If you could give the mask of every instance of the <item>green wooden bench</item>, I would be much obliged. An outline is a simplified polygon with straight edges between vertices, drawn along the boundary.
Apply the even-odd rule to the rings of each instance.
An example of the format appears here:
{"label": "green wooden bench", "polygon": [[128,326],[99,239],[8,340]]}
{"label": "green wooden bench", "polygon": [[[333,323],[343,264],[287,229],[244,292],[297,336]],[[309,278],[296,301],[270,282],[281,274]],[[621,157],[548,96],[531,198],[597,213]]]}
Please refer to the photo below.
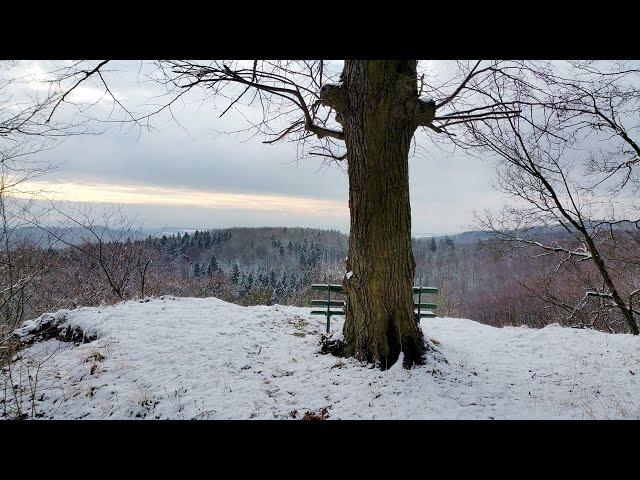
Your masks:
{"label": "green wooden bench", "polygon": [[[435,287],[421,287],[413,287],[414,301],[415,299],[415,295],[418,295],[418,302],[414,304],[414,316],[417,322],[419,322],[421,318],[436,318],[435,310],[437,309],[437,305],[434,303],[422,303],[422,294],[437,294],[439,290]],[[417,312],[415,311],[417,308]]]}
{"label": "green wooden bench", "polygon": [[325,291],[327,296],[325,300],[311,300],[311,307],[322,307],[311,311],[311,315],[322,315],[326,316],[326,332],[329,333],[330,329],[330,320],[331,316],[344,316],[346,303],[347,302],[331,300],[331,293],[344,293],[342,285],[336,284],[312,284],[311,286],[312,290],[319,291]]}
{"label": "green wooden bench", "polygon": [[[338,284],[311,284],[312,290],[326,292],[326,299],[320,300],[311,300],[311,307],[317,307],[311,311],[311,315],[322,315],[326,317],[326,332],[329,333],[330,329],[330,320],[332,316],[345,316],[346,301],[331,300],[331,294],[344,294],[342,285]],[[423,318],[432,318],[436,317],[435,311],[438,306],[434,303],[422,303],[422,294],[438,294],[438,289],[434,287],[421,287],[413,287],[414,300],[415,302],[415,295],[418,295],[418,302],[414,304],[414,317],[417,323]]]}

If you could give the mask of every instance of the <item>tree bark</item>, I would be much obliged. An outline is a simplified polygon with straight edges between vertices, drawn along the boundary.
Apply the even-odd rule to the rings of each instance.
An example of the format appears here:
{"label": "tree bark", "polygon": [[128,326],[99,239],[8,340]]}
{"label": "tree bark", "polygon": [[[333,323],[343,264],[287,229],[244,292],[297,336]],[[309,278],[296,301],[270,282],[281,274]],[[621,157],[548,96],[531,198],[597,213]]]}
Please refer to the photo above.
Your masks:
{"label": "tree bark", "polygon": [[614,283],[609,273],[609,271],[592,238],[585,229],[580,229],[593,260],[604,282],[612,297],[614,302],[621,312],[626,323],[630,331],[633,335],[640,335],[640,330],[633,311],[631,299],[628,306],[623,300]]}
{"label": "tree bark", "polygon": [[342,124],[346,142],[349,180],[350,234],[347,270],[354,273],[345,277],[343,284],[347,297],[343,352],[364,361],[375,362],[384,370],[394,364],[402,351],[406,368],[423,361],[425,346],[422,333],[413,316],[413,282],[415,267],[411,238],[411,217],[409,193],[408,159],[411,139],[418,125],[424,123],[425,105],[418,99],[416,61],[381,61],[347,60],[342,75],[341,95],[336,94],[336,86],[330,86],[337,107],[337,120]]}

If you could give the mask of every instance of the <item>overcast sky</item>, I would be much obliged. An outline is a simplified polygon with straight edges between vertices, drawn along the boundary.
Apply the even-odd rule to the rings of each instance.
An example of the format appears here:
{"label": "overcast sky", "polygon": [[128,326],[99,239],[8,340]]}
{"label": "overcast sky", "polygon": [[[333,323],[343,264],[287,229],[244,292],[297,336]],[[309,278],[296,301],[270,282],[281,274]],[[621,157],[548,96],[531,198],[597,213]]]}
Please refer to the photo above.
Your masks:
{"label": "overcast sky", "polygon": [[[165,115],[153,120],[155,131],[141,133],[114,128],[100,135],[69,137],[59,147],[42,155],[60,165],[56,170],[38,179],[39,184],[64,199],[97,204],[123,204],[125,211],[137,217],[147,227],[215,228],[237,226],[300,226],[338,229],[348,233],[348,185],[346,172],[336,166],[323,166],[321,160],[307,159],[297,163],[295,144],[264,145],[260,137],[251,139],[219,132],[236,130],[247,125],[239,114],[228,114],[222,119],[212,105],[188,102],[174,111],[180,126]],[[410,159],[410,182],[413,235],[452,233],[473,228],[473,212],[485,209],[499,210],[506,199],[491,187],[495,166],[491,160],[482,160],[459,153],[444,152],[430,145],[429,141],[419,137],[419,142],[428,152]],[[126,80],[135,77],[140,62],[118,62],[118,97],[131,103],[152,93],[155,86]],[[76,93],[76,100],[91,99],[99,90],[88,85]],[[36,72],[47,68],[40,62],[27,62],[21,68]],[[105,110],[111,108],[110,100],[102,100],[98,105]]]}

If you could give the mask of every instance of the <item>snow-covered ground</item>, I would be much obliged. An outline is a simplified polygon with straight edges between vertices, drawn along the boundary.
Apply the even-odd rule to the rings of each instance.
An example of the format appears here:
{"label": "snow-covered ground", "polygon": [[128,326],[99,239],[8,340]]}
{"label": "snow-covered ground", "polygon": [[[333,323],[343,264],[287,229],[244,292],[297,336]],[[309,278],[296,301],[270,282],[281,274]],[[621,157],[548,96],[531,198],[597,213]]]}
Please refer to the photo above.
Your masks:
{"label": "snow-covered ground", "polygon": [[[614,335],[552,325],[540,330],[525,328],[494,328],[469,320],[449,318],[422,319],[421,325],[427,337],[434,340],[445,359],[432,356],[426,365],[406,371],[398,364],[384,372],[352,360],[319,354],[319,340],[325,320],[309,315],[309,309],[284,306],[242,307],[216,299],[172,298],[131,301],[112,306],[62,311],[27,322],[21,332],[27,335],[41,322],[53,319],[63,325],[78,326],[89,336],[98,335],[92,342],[74,344],[53,339],[36,342],[21,353],[22,359],[13,363],[14,382],[22,368],[24,381],[27,364],[33,377],[37,363],[43,363],[38,373],[36,412],[45,418],[96,419],[146,418],[201,419],[279,419],[302,418],[307,411],[325,412],[329,419],[391,419],[640,418],[640,340],[629,335]],[[331,330],[341,331],[341,320],[334,319]]]}

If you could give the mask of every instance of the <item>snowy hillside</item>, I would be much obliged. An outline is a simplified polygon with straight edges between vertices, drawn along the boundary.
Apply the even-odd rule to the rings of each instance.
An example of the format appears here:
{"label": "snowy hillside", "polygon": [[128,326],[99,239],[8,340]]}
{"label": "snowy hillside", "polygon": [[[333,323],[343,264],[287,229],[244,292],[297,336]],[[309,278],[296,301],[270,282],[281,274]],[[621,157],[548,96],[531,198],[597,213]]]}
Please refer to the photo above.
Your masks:
{"label": "snowy hillside", "polygon": [[[468,320],[445,318],[421,320],[426,336],[434,340],[447,362],[433,356],[426,365],[407,371],[397,365],[385,372],[365,366],[354,360],[318,354],[323,319],[309,315],[309,309],[283,306],[242,307],[216,299],[166,298],[146,301],[131,301],[112,306],[62,311],[27,322],[21,331],[26,340],[41,324],[53,322],[76,333],[75,340],[85,334],[85,343],[62,342],[56,339],[39,340],[22,352],[12,368],[12,378],[36,372],[37,363],[42,363],[38,376],[35,411],[44,418],[95,419],[164,418],[183,419],[300,419],[309,411],[331,419],[394,419],[615,418],[638,418],[640,414],[640,340],[631,336],[565,328],[553,324],[541,330],[522,328],[494,328]],[[4,407],[11,410],[14,401],[8,393]],[[333,331],[341,331],[341,320],[332,322]],[[23,409],[31,409],[26,392]],[[3,372],[0,383],[7,382],[7,372]]]}

